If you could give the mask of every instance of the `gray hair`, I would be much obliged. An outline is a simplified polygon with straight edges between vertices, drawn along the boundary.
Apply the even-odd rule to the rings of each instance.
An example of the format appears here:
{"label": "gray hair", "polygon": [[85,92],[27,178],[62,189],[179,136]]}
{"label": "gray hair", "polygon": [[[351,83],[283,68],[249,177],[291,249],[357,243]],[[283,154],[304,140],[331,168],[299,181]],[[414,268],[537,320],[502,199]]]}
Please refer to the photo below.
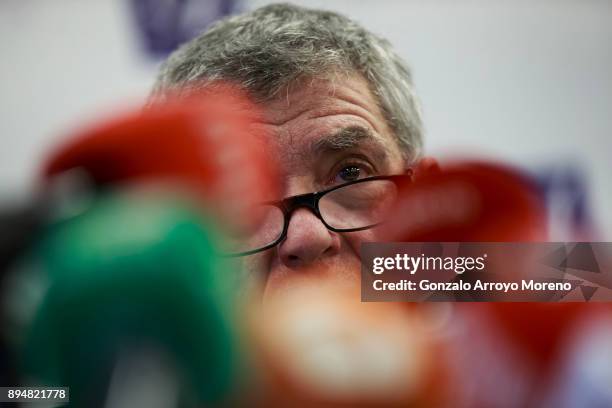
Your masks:
{"label": "gray hair", "polygon": [[399,145],[407,161],[412,161],[419,155],[422,145],[422,123],[420,110],[409,68],[395,52],[388,41],[373,34],[345,16],[329,11],[313,10],[287,4],[274,4],[257,9],[249,13],[232,17],[219,21],[208,30],[175,51],[162,66],[152,94],[152,100],[161,99],[167,90],[192,90],[214,81],[224,80],[236,83],[247,91],[257,102],[264,102],[276,98],[280,91],[301,77],[318,77],[340,72],[358,72],[368,81],[371,90],[376,97],[387,122],[397,137]]}

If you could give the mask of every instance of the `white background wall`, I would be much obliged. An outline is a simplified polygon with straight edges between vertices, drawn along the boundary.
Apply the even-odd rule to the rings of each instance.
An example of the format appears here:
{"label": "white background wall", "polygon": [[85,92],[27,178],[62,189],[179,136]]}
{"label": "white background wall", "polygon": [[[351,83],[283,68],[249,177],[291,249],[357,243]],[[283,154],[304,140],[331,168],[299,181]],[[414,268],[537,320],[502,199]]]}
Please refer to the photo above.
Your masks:
{"label": "white background wall", "polygon": [[[427,151],[434,155],[467,154],[505,160],[531,168],[550,163],[579,165],[588,177],[594,213],[605,238],[612,239],[612,119],[612,2],[604,0],[542,0],[538,1],[466,0],[410,1],[392,0],[302,0],[295,3],[342,11],[390,40],[413,68],[416,84],[423,103],[427,130]],[[70,129],[129,102],[137,103],[145,97],[152,83],[157,65],[142,53],[126,0],[1,0],[0,5],[0,193],[2,197],[23,195],[30,191],[41,157]],[[249,7],[265,4],[269,1],[253,0]]]}

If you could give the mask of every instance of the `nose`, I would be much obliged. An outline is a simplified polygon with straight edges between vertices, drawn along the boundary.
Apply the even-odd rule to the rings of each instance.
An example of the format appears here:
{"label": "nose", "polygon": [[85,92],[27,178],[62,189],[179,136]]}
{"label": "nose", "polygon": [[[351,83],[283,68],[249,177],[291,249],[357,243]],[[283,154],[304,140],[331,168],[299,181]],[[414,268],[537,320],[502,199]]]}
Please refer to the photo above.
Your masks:
{"label": "nose", "polygon": [[310,209],[304,208],[298,208],[293,213],[289,222],[286,238],[279,245],[278,250],[281,262],[286,266],[290,268],[298,268],[311,265],[316,261],[322,258],[338,254],[340,246],[340,239],[337,233],[328,230],[325,226]]}

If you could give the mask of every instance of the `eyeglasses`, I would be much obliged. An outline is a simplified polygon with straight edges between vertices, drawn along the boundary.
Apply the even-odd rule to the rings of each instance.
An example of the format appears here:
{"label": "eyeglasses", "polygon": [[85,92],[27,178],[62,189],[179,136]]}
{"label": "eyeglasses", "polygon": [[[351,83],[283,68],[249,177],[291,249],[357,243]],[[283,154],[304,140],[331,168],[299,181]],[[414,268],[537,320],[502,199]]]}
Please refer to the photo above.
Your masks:
{"label": "eyeglasses", "polygon": [[390,211],[395,203],[401,186],[412,181],[412,173],[400,175],[376,176],[348,182],[323,191],[287,197],[283,200],[261,203],[252,210],[253,218],[252,225],[239,232],[235,231],[226,238],[223,252],[225,256],[245,256],[269,249],[277,245],[285,239],[292,213],[299,208],[307,208],[330,230],[336,232],[351,232],[365,230],[379,225],[388,219]]}

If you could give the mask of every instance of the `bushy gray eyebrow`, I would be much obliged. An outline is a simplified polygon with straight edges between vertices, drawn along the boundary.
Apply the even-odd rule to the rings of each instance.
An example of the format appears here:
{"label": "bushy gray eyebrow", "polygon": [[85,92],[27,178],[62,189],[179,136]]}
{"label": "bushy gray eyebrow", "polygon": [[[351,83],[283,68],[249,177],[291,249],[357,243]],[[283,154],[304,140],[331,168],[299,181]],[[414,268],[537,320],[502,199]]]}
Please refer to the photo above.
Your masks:
{"label": "bushy gray eyebrow", "polygon": [[322,138],[314,142],[311,147],[311,151],[313,155],[318,156],[326,153],[337,152],[354,148],[367,144],[375,146],[372,152],[377,160],[384,160],[387,156],[387,150],[384,145],[369,129],[361,126],[349,126],[338,131],[338,132]]}

